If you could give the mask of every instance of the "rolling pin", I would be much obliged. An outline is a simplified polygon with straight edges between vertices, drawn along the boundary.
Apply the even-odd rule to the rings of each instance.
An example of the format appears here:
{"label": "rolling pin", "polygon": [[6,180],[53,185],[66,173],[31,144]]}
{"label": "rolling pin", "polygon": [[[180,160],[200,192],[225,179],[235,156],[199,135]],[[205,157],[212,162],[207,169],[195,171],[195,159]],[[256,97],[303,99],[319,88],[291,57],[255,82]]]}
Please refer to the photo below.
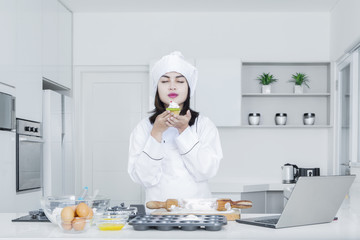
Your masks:
{"label": "rolling pin", "polygon": [[150,201],[146,203],[146,207],[150,209],[159,209],[164,208],[168,211],[170,211],[172,205],[176,206],[174,207],[179,207],[179,203],[178,200],[174,199],[168,199],[164,202],[158,201]]}
{"label": "rolling pin", "polygon": [[[223,211],[227,211],[228,209],[226,206],[230,205],[231,208],[237,208],[242,209],[251,208],[252,206],[252,202],[247,200],[232,201],[231,199],[217,199],[219,200],[214,200],[214,209],[211,210]],[[159,201],[150,201],[146,203],[146,207],[150,209],[159,209],[164,208],[168,211],[172,210],[171,209],[171,206],[180,207],[184,207],[179,204],[180,201],[176,199],[167,199],[167,200],[163,202]],[[209,202],[209,199],[205,199],[202,201],[206,202]],[[201,202],[201,200],[197,199],[197,202]],[[197,209],[192,209],[195,210]]]}
{"label": "rolling pin", "polygon": [[245,209],[253,207],[252,206],[252,202],[247,200],[232,201],[231,199],[218,199],[217,202],[217,210],[220,211],[225,211],[227,210],[226,205],[228,203],[230,204],[231,208]]}

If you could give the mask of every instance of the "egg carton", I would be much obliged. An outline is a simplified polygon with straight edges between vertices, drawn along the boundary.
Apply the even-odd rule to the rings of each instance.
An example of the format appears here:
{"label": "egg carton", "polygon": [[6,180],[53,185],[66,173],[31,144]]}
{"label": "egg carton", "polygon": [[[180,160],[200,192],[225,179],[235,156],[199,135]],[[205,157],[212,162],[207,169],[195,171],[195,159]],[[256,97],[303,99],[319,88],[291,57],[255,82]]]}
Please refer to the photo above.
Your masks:
{"label": "egg carton", "polygon": [[129,225],[132,225],[134,230],[141,231],[152,229],[155,229],[163,231],[167,231],[171,230],[180,229],[186,231],[192,231],[200,229],[204,229],[210,231],[218,231],[222,229],[222,226],[227,224],[227,220],[225,216],[219,215],[194,215],[196,218],[196,220],[192,220],[192,218],[189,218],[189,215],[144,215],[140,216],[137,216],[129,222]]}

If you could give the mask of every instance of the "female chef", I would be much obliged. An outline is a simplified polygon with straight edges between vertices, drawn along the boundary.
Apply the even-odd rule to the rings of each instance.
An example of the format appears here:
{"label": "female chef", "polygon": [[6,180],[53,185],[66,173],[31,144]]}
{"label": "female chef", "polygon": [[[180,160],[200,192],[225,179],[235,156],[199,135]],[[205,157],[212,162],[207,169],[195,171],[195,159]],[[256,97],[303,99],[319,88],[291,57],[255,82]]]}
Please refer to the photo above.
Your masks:
{"label": "female chef", "polygon": [[[186,61],[180,52],[174,52],[161,58],[154,66],[151,72],[155,97],[155,108],[152,116],[141,121],[132,132],[130,138],[128,172],[133,181],[143,185],[146,190],[146,201],[164,201],[168,199],[191,198],[210,198],[211,194],[208,185],[208,180],[216,175],[223,155],[217,128],[208,118],[190,109],[190,97],[194,95],[197,79],[197,69]],[[166,110],[171,100],[181,107],[180,115],[175,115]]]}

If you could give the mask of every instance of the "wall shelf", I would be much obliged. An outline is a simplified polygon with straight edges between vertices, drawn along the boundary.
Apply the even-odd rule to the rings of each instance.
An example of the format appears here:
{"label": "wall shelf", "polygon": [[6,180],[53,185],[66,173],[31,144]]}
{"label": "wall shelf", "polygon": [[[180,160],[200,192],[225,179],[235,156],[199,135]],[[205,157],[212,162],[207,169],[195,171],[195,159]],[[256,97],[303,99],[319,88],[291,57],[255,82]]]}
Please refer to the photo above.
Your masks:
{"label": "wall shelf", "polygon": [[240,127],[243,128],[332,128],[332,125],[244,125]]}
{"label": "wall shelf", "polygon": [[330,93],[305,93],[301,94],[289,93],[273,93],[269,94],[255,93],[243,93],[242,96],[245,97],[329,97],[330,95]]}
{"label": "wall shelf", "polygon": [[[331,118],[331,105],[333,101],[331,93],[330,72],[330,63],[248,63],[244,62],[242,68],[241,117],[242,127],[247,128],[310,128],[314,129],[319,128],[330,128],[332,123]],[[308,76],[310,88],[304,87],[304,93],[294,93],[294,83],[289,82],[292,75],[297,72],[305,73]],[[271,85],[271,94],[266,94],[261,93],[261,86],[256,78],[263,73],[269,73],[279,80]],[[260,126],[252,126],[248,125],[248,117],[249,113],[261,113]],[[276,113],[287,113],[287,125],[283,126],[275,126],[274,121]],[[315,113],[315,125],[307,126],[303,126],[303,113]]]}

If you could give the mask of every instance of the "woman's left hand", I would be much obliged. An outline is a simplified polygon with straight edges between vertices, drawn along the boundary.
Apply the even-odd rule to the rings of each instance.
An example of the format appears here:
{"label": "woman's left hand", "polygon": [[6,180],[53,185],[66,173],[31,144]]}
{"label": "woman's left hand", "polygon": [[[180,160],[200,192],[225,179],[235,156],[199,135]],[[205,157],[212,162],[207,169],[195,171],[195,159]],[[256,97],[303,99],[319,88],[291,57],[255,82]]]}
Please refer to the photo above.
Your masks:
{"label": "woman's left hand", "polygon": [[175,115],[177,116],[172,115],[171,117],[167,119],[167,122],[173,127],[177,128],[180,134],[189,126],[189,122],[191,118],[191,114],[189,109],[186,113],[187,114],[182,116],[180,115]]}

